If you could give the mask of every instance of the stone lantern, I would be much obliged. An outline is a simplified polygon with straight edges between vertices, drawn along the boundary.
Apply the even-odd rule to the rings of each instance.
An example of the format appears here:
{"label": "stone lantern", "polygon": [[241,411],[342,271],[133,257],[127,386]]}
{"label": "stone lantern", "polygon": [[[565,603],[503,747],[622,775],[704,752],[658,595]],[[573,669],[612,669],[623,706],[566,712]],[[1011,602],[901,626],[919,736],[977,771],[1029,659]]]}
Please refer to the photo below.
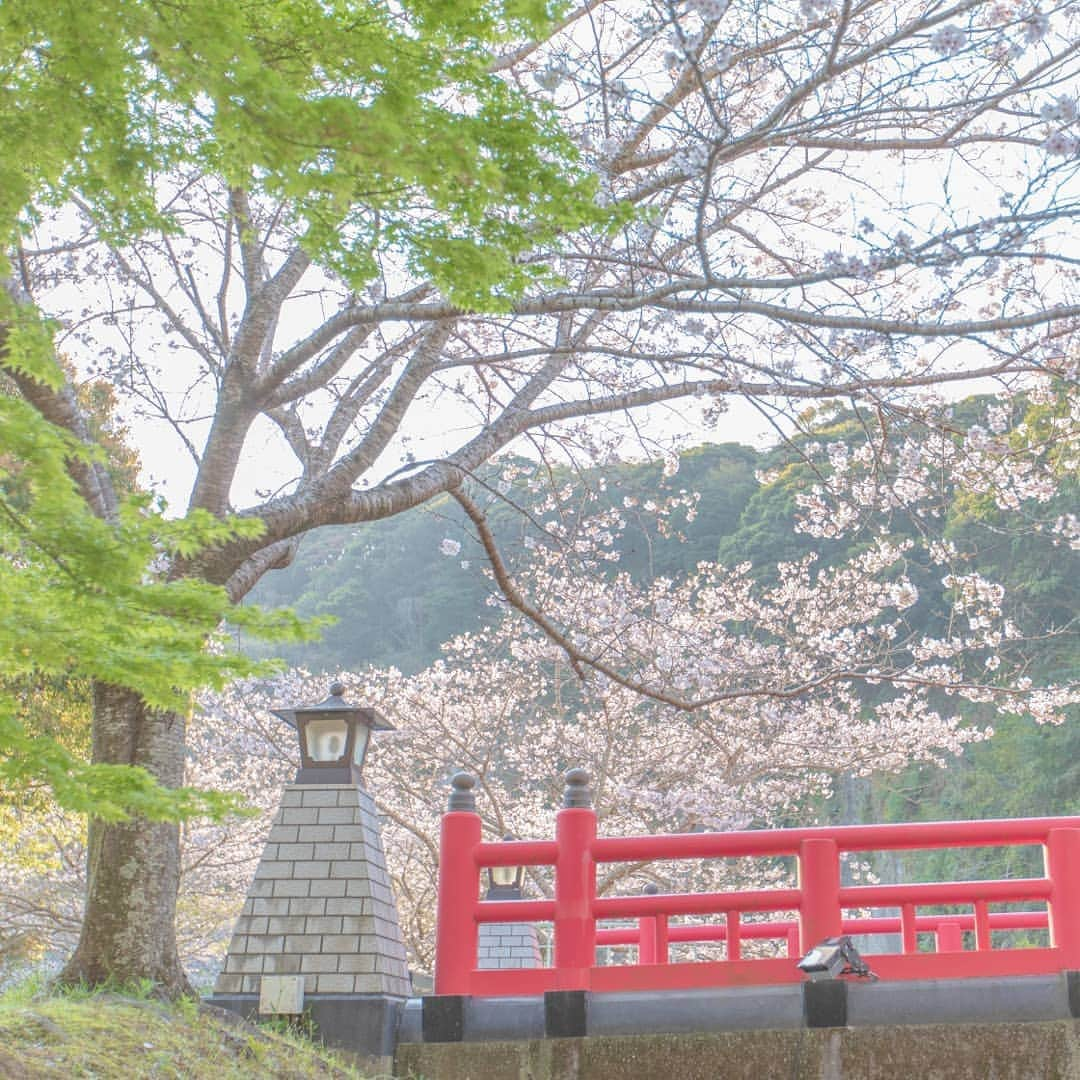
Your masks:
{"label": "stone lantern", "polygon": [[315,705],[272,710],[297,730],[301,763],[293,783],[286,787],[210,1002],[245,1015],[310,1015],[325,1042],[356,1052],[378,1071],[386,1071],[392,1053],[398,1012],[411,989],[400,925],[385,861],[377,809],[361,778],[372,731],[393,728],[375,710],[345,702],[343,685],[335,681],[327,698]]}

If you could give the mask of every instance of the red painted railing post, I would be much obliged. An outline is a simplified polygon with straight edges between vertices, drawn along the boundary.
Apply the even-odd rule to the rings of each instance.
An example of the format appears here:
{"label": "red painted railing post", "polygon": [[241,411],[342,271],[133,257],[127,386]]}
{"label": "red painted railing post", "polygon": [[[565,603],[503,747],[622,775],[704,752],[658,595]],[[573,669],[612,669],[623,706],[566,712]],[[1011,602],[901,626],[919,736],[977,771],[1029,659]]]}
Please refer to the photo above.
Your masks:
{"label": "red painted railing post", "polygon": [[479,888],[478,869],[475,860],[475,850],[481,839],[481,817],[475,812],[474,777],[460,771],[452,779],[453,790],[449,800],[448,812],[442,817],[438,883],[435,976],[435,993],[441,995],[466,995],[470,993],[472,972],[477,964],[478,929],[476,919]]}
{"label": "red painted railing post", "polygon": [[975,945],[977,951],[985,951],[992,949],[992,943],[988,905],[986,901],[977,900],[974,905]]}
{"label": "red painted railing post", "polygon": [[840,878],[838,847],[834,840],[825,838],[812,838],[801,841],[798,860],[801,903],[799,916],[800,930],[800,947],[803,955],[824,940],[841,935],[841,912],[839,900]]}
{"label": "red painted railing post", "polygon": [[[638,960],[639,964],[653,964],[659,962],[658,921],[657,915],[640,917],[638,921]],[[642,888],[645,895],[658,895],[658,886],[652,882]]]}
{"label": "red painted railing post", "polygon": [[787,957],[797,959],[802,955],[799,950],[799,928],[793,927],[787,931],[786,937]]}
{"label": "red painted railing post", "polygon": [[902,904],[901,909],[901,921],[902,953],[907,954],[917,953],[916,910],[914,904]]}
{"label": "red painted railing post", "polygon": [[641,916],[638,921],[638,963],[643,965],[656,963],[656,916]]}
{"label": "red painted railing post", "polygon": [[962,929],[959,923],[953,922],[941,922],[937,924],[936,935],[936,946],[937,952],[956,952],[963,951],[963,944]]}
{"label": "red painted railing post", "polygon": [[1049,916],[1051,945],[1061,950],[1063,966],[1066,970],[1080,970],[1080,829],[1056,828],[1049,830],[1044,850],[1046,876],[1050,879]]}
{"label": "red painted railing post", "polygon": [[595,920],[593,914],[596,874],[592,848],[596,835],[596,816],[591,804],[588,773],[580,768],[567,771],[563,808],[557,816],[556,832],[557,852],[555,876],[554,956],[556,988],[563,990],[589,990],[590,972],[595,962]]}
{"label": "red painted railing post", "polygon": [[739,911],[728,911],[726,915],[726,954],[728,960],[737,960],[741,958],[741,939],[740,916]]}
{"label": "red painted railing post", "polygon": [[669,923],[667,914],[660,914],[655,917],[655,944],[656,962],[662,964],[669,964]]}

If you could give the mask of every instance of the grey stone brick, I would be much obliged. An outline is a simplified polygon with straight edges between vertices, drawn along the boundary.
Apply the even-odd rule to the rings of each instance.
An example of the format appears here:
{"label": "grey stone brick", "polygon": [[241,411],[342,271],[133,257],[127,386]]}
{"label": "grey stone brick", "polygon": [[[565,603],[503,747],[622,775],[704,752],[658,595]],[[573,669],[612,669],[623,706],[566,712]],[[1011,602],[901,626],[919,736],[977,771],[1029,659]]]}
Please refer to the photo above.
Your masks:
{"label": "grey stone brick", "polygon": [[[315,853],[314,857],[321,859],[334,860],[346,859],[350,858],[350,844],[346,843],[327,842],[315,845]],[[325,828],[332,828],[329,825]]]}
{"label": "grey stone brick", "polygon": [[302,958],[300,954],[283,954],[268,955],[264,959],[264,974],[296,974],[300,972],[300,965]]}
{"label": "grey stone brick", "polygon": [[294,916],[275,916],[269,919],[269,932],[277,934],[301,934],[306,931],[307,919],[301,915]]}
{"label": "grey stone brick", "polygon": [[331,826],[346,824],[351,824],[355,822],[355,812],[346,807],[327,806],[318,809],[318,824],[322,825]]}
{"label": "grey stone brick", "polygon": [[302,935],[288,935],[285,939],[285,951],[293,953],[321,953],[321,939],[319,935],[300,934]]}
{"label": "grey stone brick", "polygon": [[359,879],[352,879],[348,881],[347,888],[347,895],[351,897],[363,898],[367,898],[371,897],[371,883],[365,878]]}
{"label": "grey stone brick", "polygon": [[299,842],[277,845],[277,858],[281,860],[290,860],[294,861],[305,860],[310,860],[314,858],[314,845],[310,843]]}
{"label": "grey stone brick", "polygon": [[360,937],[356,935],[331,934],[323,937],[322,948],[324,952],[345,953],[352,953],[358,951]]}
{"label": "grey stone brick", "polygon": [[334,789],[308,787],[303,792],[303,799],[302,806],[307,807],[333,807],[338,805],[338,792]]}
{"label": "grey stone brick", "polygon": [[289,825],[313,825],[318,823],[318,809],[314,807],[309,808],[301,807],[282,809],[282,824]]}
{"label": "grey stone brick", "polygon": [[362,974],[354,976],[355,993],[379,993],[385,991],[384,984],[384,977],[378,974]]}
{"label": "grey stone brick", "polygon": [[269,932],[268,921],[267,917],[249,917],[247,923],[247,932],[251,934],[264,934]]}
{"label": "grey stone brick", "polygon": [[355,824],[349,824],[347,825],[336,825],[332,826],[333,836],[333,840],[337,842],[354,842],[363,843],[365,831],[363,826]]}
{"label": "grey stone brick", "polygon": [[229,954],[236,955],[242,955],[247,953],[247,939],[246,935],[240,935],[234,934],[231,940],[229,948]]}
{"label": "grey stone brick", "polygon": [[396,910],[392,905],[392,896],[388,903],[376,897],[372,899],[371,912],[379,919],[395,924],[397,923],[397,915]]}
{"label": "grey stone brick", "polygon": [[332,863],[329,876],[336,878],[357,879],[366,877],[369,864],[362,861],[343,860]]}
{"label": "grey stone brick", "polygon": [[261,980],[261,976],[257,975],[247,975],[243,977],[241,993],[258,994]]}
{"label": "grey stone brick", "polygon": [[310,895],[314,897],[318,896],[323,897],[344,897],[346,889],[346,884],[344,880],[330,879],[312,880],[310,888]]}
{"label": "grey stone brick", "polygon": [[290,902],[289,915],[315,916],[322,916],[325,912],[326,901],[321,898],[299,898]]}
{"label": "grey stone brick", "polygon": [[318,976],[315,974],[309,974],[304,976],[304,986],[305,994],[311,994],[316,992],[317,980]]}
{"label": "grey stone brick", "polygon": [[262,955],[242,955],[229,953],[226,960],[225,971],[229,974],[253,974],[262,972],[263,959]]}
{"label": "grey stone brick", "polygon": [[351,954],[339,956],[339,968],[340,972],[363,973],[374,973],[376,969],[376,957],[362,954]]}
{"label": "grey stone brick", "polygon": [[303,953],[299,954],[300,964],[300,971],[304,973],[332,973],[338,971],[338,956],[334,954]]}
{"label": "grey stone brick", "polygon": [[274,883],[274,896],[291,898],[302,897],[306,897],[309,889],[309,882],[306,880],[279,880]]}
{"label": "grey stone brick", "polygon": [[302,839],[306,842],[321,843],[335,841],[334,832],[336,826],[330,825],[312,825],[303,827],[303,834]]}
{"label": "grey stone brick", "polygon": [[284,951],[284,937],[280,935],[262,935],[248,937],[247,953],[279,953]]}
{"label": "grey stone brick", "polygon": [[290,861],[275,861],[261,860],[256,872],[256,879],[284,879],[293,877],[293,871],[294,863]]}
{"label": "grey stone brick", "polygon": [[227,994],[240,993],[243,979],[241,975],[232,975],[220,974],[216,980],[214,990],[215,994]]}
{"label": "grey stone brick", "polygon": [[[322,916],[320,917],[310,917],[306,919],[306,932],[328,935],[338,935],[343,933],[342,916]],[[329,947],[325,942],[324,949]]]}
{"label": "grey stone brick", "polygon": [[341,918],[340,932],[354,934],[372,934],[375,930],[375,919],[371,916],[347,915]]}
{"label": "grey stone brick", "polygon": [[283,915],[288,913],[288,899],[275,899],[275,898],[263,899],[259,898],[254,901],[254,910],[256,915]]}
{"label": "grey stone brick", "polygon": [[281,799],[280,804],[282,808],[289,807],[297,807],[302,805],[303,790],[293,786],[289,786],[284,789]]}
{"label": "grey stone brick", "polygon": [[264,879],[262,880],[253,880],[248,890],[248,896],[253,899],[263,898],[272,896],[274,883],[272,879]]}
{"label": "grey stone brick", "polygon": [[397,924],[389,920],[371,916],[373,924],[373,933],[381,938],[393,940],[397,937]]}
{"label": "grey stone brick", "polygon": [[326,905],[326,915],[353,915],[357,914],[357,906],[361,901],[349,898],[332,898],[327,900]]}
{"label": "grey stone brick", "polygon": [[355,976],[348,974],[320,974],[317,978],[317,993],[353,993],[355,989]]}
{"label": "grey stone brick", "polygon": [[330,872],[331,865],[328,861],[316,860],[298,861],[292,864],[294,869],[293,876],[297,878],[315,879],[332,876]]}
{"label": "grey stone brick", "polygon": [[280,844],[295,843],[297,840],[298,826],[294,825],[274,825],[271,829],[267,841]]}

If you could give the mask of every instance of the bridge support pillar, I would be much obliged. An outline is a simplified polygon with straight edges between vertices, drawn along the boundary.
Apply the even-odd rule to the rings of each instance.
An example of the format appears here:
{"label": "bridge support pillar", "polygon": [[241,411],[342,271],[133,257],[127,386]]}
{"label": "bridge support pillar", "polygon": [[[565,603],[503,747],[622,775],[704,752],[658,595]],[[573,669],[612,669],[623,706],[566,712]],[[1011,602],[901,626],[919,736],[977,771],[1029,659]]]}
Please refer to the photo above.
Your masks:
{"label": "bridge support pillar", "polygon": [[804,1025],[811,1028],[846,1027],[848,1022],[848,983],[840,979],[810,980],[802,985]]}

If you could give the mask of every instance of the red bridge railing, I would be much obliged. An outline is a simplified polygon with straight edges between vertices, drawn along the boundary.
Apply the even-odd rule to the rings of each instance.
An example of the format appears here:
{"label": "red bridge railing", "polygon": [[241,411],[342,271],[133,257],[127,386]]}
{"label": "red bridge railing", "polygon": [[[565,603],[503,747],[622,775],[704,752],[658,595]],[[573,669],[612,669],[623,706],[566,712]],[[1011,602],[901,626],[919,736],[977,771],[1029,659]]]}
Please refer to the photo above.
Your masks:
{"label": "red bridge railing", "polygon": [[[472,792],[473,778],[459,773],[442,823],[435,978],[436,994],[483,995],[530,995],[552,990],[656,990],[801,982],[796,960],[825,939],[841,934],[900,933],[902,952],[863,955],[878,977],[891,980],[1044,974],[1080,969],[1080,817],[948,822],[599,838],[584,771],[571,769],[554,840],[484,842]],[[1040,878],[842,886],[839,860],[843,853],[1041,844],[1046,873]],[[798,887],[707,893],[596,896],[597,866],[602,864],[794,855],[798,868]],[[477,968],[478,925],[498,922],[551,923],[555,956],[551,967],[497,970]],[[480,900],[479,881],[485,867],[553,866],[555,895],[550,899]],[[725,942],[725,960],[669,963],[672,942]],[[994,948],[994,931],[1047,928],[1048,947]],[[596,948],[614,945],[637,945],[636,964],[597,965]],[[742,942],[763,939],[786,942],[786,955],[749,959],[742,956]],[[990,912],[990,905],[1027,901],[1045,904],[1044,910]],[[969,905],[972,914],[918,914],[920,906]],[[899,917],[848,917],[845,911],[898,907]],[[723,916],[722,923],[668,925],[673,916]],[[770,921],[744,921],[748,913],[797,913]],[[933,933],[935,952],[918,951],[918,934]],[[602,920],[637,920],[637,925],[597,929]],[[974,931],[974,950],[963,948],[963,931]]]}

